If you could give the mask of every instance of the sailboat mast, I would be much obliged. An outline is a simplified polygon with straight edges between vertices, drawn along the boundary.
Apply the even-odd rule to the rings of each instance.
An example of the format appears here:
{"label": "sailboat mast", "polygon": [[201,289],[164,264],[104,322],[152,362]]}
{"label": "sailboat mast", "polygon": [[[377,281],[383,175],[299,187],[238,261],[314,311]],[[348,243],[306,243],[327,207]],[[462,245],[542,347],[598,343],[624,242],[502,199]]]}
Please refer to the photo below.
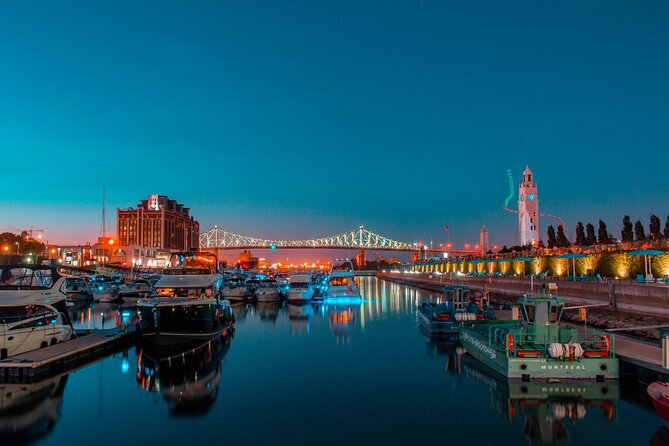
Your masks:
{"label": "sailboat mast", "polygon": [[102,234],[103,240],[105,236],[106,238],[106,189],[107,188],[103,187],[103,197],[102,218]]}

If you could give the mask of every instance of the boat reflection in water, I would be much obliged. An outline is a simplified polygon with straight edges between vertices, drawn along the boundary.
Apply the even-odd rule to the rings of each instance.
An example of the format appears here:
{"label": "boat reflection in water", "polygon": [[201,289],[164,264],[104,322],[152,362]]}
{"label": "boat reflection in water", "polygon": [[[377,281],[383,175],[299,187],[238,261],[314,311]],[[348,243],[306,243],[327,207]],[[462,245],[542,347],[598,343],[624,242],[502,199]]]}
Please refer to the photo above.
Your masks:
{"label": "boat reflection in water", "polygon": [[109,329],[122,326],[127,326],[137,322],[137,312],[135,307],[131,305],[125,305],[110,303],[94,303],[90,301],[88,302],[78,302],[68,308],[68,311],[74,327],[77,329]]}
{"label": "boat reflection in water", "polygon": [[259,300],[256,305],[256,309],[261,321],[270,323],[274,324],[278,318],[279,313],[279,309],[281,304],[279,301],[263,301]]}
{"label": "boat reflection in water", "polygon": [[343,307],[341,306],[328,306],[326,311],[328,316],[330,327],[330,331],[334,334],[337,344],[349,344],[352,336],[354,332],[357,318],[357,312],[359,312],[359,305],[358,308],[350,306]]}
{"label": "boat reflection in water", "polygon": [[418,329],[419,335],[426,341],[426,352],[428,356],[432,358],[436,355],[441,356],[446,356],[444,368],[447,373],[461,374],[461,358],[465,352],[460,343],[458,334],[440,333],[433,333],[419,324]]}
{"label": "boat reflection in water", "polygon": [[150,392],[159,393],[168,404],[170,415],[175,416],[199,415],[208,412],[216,400],[221,373],[221,362],[229,348],[234,329],[228,329],[205,341],[199,340],[167,346],[159,346],[153,343],[143,343],[139,350],[136,379],[140,387]]}
{"label": "boat reflection in water", "polygon": [[67,381],[67,375],[62,375],[33,384],[0,384],[0,444],[4,445],[13,444],[25,444],[33,442],[49,434],[54,428],[61,415],[64,388]]}
{"label": "boat reflection in water", "polygon": [[314,315],[314,305],[307,303],[289,303],[287,305],[287,310],[289,321],[290,330],[293,335],[309,334],[310,322]]}
{"label": "boat reflection in water", "polygon": [[617,400],[621,397],[618,382],[602,382],[579,380],[558,382],[507,380],[466,354],[462,359],[462,372],[465,376],[473,378],[490,386],[490,402],[494,410],[509,420],[513,420],[524,416],[523,434],[530,444],[569,444],[569,424],[575,426],[580,423],[584,423],[590,413],[602,413],[607,421],[613,422],[617,420]]}

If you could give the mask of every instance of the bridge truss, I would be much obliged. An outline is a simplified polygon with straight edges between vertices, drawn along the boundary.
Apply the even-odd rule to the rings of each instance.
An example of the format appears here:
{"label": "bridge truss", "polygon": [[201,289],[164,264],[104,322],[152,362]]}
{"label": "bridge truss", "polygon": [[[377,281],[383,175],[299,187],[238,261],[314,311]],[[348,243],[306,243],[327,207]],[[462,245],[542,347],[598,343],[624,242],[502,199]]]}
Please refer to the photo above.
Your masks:
{"label": "bridge truss", "polygon": [[387,251],[414,251],[419,248],[415,245],[390,239],[370,231],[361,226],[355,230],[332,236],[309,240],[277,240],[265,239],[237,234],[221,228],[215,227],[205,232],[200,235],[200,248],[237,249],[283,249],[287,248],[298,249],[355,249]]}

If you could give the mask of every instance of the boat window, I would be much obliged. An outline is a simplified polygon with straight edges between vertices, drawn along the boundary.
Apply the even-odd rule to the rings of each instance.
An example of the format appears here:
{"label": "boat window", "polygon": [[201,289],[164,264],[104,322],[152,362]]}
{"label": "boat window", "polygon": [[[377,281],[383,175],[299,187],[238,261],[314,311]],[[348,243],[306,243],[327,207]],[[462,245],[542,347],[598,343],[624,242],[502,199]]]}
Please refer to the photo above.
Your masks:
{"label": "boat window", "polygon": [[330,282],[331,285],[334,286],[347,286],[347,277],[331,277]]}
{"label": "boat window", "polygon": [[533,305],[524,305],[524,312],[526,320],[531,323],[534,322],[535,314],[535,306]]}
{"label": "boat window", "polygon": [[556,306],[551,306],[550,321],[551,322],[558,322],[561,318],[561,314],[563,309],[563,305],[558,305]]}
{"label": "boat window", "polygon": [[0,268],[0,287],[23,287],[46,288],[50,288],[53,284],[52,270],[47,268],[43,269],[36,269],[20,267],[16,267],[12,268]]}

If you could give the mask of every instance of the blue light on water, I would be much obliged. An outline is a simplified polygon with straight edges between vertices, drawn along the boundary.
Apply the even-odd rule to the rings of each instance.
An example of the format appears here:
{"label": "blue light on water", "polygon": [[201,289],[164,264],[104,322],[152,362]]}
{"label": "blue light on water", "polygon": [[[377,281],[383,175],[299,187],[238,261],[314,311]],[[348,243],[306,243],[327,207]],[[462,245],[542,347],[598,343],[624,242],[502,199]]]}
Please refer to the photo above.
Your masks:
{"label": "blue light on water", "polygon": [[127,357],[124,357],[122,360],[121,369],[122,373],[126,373],[129,371],[130,365],[129,367],[129,362]]}

